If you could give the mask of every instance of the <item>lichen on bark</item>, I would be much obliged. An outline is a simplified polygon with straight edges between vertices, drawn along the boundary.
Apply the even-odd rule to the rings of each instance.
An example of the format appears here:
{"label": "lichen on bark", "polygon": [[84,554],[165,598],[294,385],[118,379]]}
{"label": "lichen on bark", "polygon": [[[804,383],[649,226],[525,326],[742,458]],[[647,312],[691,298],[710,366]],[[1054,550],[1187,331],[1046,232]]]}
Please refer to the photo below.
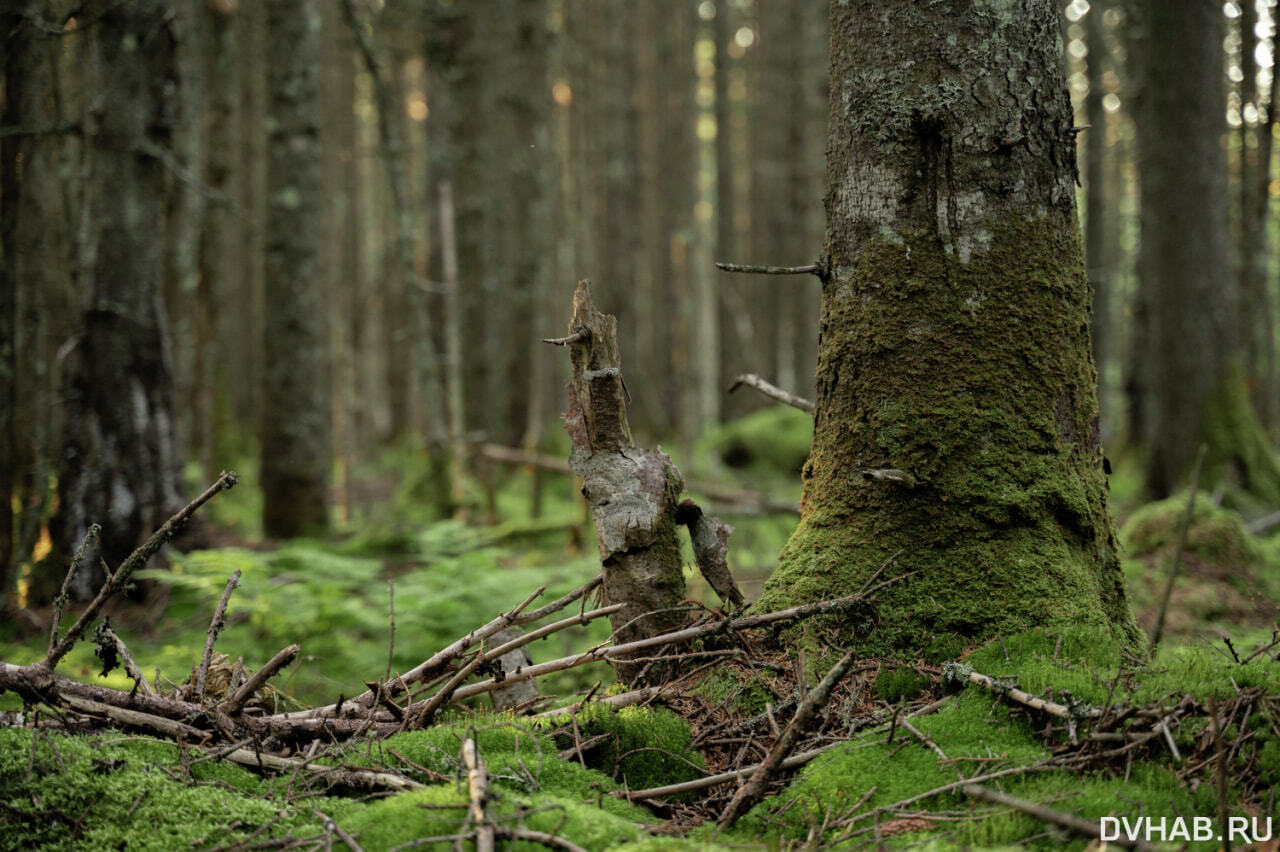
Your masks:
{"label": "lichen on bark", "polygon": [[[1058,63],[1056,4],[1035,0],[1022,15],[1001,15],[998,3],[832,4],[832,90],[828,157],[827,238],[813,455],[805,467],[802,517],[757,607],[770,608],[855,591],[892,553],[903,550],[894,570],[918,573],[879,594],[879,644],[916,648],[940,631],[978,638],[1011,629],[1071,620],[1111,625],[1124,641],[1136,638],[1119,568],[1103,473],[1089,332],[1090,290],[1084,271],[1074,207],[1075,162],[1070,107]],[[885,470],[904,471],[905,477],[876,476]]]}

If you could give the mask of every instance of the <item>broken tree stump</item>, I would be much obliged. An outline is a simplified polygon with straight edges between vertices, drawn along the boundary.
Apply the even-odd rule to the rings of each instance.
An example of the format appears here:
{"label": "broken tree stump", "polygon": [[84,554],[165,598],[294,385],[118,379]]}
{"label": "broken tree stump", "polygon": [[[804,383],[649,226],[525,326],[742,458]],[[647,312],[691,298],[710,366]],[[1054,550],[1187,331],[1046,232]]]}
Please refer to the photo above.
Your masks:
{"label": "broken tree stump", "polygon": [[[606,602],[624,604],[621,610],[610,616],[617,644],[634,641],[677,627],[684,617],[679,605],[686,598],[677,525],[697,519],[700,540],[710,540],[702,552],[719,550],[722,559],[728,527],[686,506],[682,511],[679,498],[685,484],[679,471],[663,452],[635,447],[626,414],[627,394],[619,361],[616,317],[601,313],[593,307],[587,280],[576,285],[568,337],[547,342],[569,346],[573,372],[569,385],[569,408],[563,418],[572,444],[570,468],[584,480],[582,491],[591,509],[603,570],[602,594]],[[665,673],[658,667],[626,662],[616,665],[619,678],[627,683],[660,681]],[[722,575],[713,584],[719,594],[740,605],[741,594],[728,592]]]}

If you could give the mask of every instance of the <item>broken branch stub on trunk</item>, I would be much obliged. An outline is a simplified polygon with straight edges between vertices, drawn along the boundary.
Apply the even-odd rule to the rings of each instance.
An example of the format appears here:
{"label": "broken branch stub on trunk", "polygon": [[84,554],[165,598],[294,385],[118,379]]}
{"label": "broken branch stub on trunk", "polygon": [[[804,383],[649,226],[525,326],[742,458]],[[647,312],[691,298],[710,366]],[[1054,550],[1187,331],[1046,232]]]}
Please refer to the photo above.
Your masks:
{"label": "broken branch stub on trunk", "polygon": [[[567,338],[573,370],[569,388],[569,407],[563,419],[572,443],[570,466],[583,480],[583,493],[591,507],[603,569],[603,594],[606,601],[625,605],[611,617],[617,643],[634,641],[677,626],[683,615],[676,609],[685,596],[676,516],[684,478],[662,451],[635,447],[626,414],[627,395],[618,352],[616,319],[593,308],[588,281],[580,281],[574,293],[574,310]],[[628,683],[640,677],[640,665],[623,663],[616,666],[620,678]],[[665,674],[650,667],[646,678],[660,678]]]}

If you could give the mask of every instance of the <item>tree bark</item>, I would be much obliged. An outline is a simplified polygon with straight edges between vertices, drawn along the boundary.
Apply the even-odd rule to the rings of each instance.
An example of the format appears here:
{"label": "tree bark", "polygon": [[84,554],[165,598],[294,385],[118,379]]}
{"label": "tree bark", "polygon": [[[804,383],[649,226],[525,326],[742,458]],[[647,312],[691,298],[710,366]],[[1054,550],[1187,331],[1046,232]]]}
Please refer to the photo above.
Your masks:
{"label": "tree bark", "polygon": [[[161,295],[164,268],[163,247],[164,200],[174,112],[176,39],[164,4],[153,0],[105,9],[93,33],[100,112],[91,138],[93,171],[89,190],[96,249],[81,331],[66,385],[68,411],[58,483],[59,510],[51,523],[55,557],[73,552],[93,522],[103,525],[98,552],[88,554],[70,590],[76,599],[88,598],[103,580],[99,557],[116,566],[180,504],[178,477],[181,463],[174,455],[172,376]],[[66,562],[57,557],[47,562],[52,585],[65,572]]]}
{"label": "tree bark", "polygon": [[1088,55],[1088,91],[1085,107],[1088,127],[1083,138],[1085,145],[1084,181],[1086,196],[1084,241],[1088,275],[1093,290],[1092,311],[1092,329],[1093,359],[1098,371],[1098,391],[1104,436],[1110,422],[1107,407],[1111,400],[1107,375],[1112,350],[1114,346],[1110,306],[1112,288],[1111,249],[1115,227],[1107,216],[1111,206],[1105,174],[1106,154],[1108,144],[1107,115],[1103,105],[1104,92],[1103,71],[1108,48],[1102,18],[1106,9],[1105,0],[1094,0],[1086,16]]}
{"label": "tree bark", "polygon": [[1152,314],[1150,349],[1143,354],[1151,365],[1151,412],[1145,486],[1151,497],[1164,497],[1179,488],[1202,442],[1208,445],[1202,478],[1209,487],[1224,482],[1273,504],[1280,503],[1280,465],[1268,446],[1245,386],[1244,343],[1238,335],[1239,293],[1230,283],[1227,219],[1228,199],[1225,155],[1223,151],[1225,94],[1221,79],[1223,16],[1214,4],[1192,4],[1185,9],[1153,0],[1144,7],[1144,95],[1137,115],[1141,194],[1141,268]]}
{"label": "tree bark", "polygon": [[827,236],[813,453],[805,467],[802,516],[757,607],[764,609],[856,590],[901,548],[897,567],[917,574],[879,595],[877,647],[918,647],[939,631],[975,638],[1065,621],[1109,626],[1124,640],[1136,639],[1122,580],[1102,463],[1088,324],[1090,300],[1075,212],[1075,162],[1071,111],[1058,56],[1058,9],[1055,0],[1033,0],[1015,11],[992,1],[911,4],[863,0],[831,4],[831,107],[827,153]]}
{"label": "tree bark", "polygon": [[318,123],[319,106],[317,82],[319,62],[320,22],[314,0],[273,0],[268,5],[268,81],[269,119],[267,195],[269,207],[266,254],[264,407],[262,429],[263,524],[267,536],[288,537],[321,532],[327,527],[330,451],[328,354],[325,303],[327,283],[321,263],[321,166]]}
{"label": "tree bark", "polygon": [[[23,408],[19,358],[20,341],[28,342],[27,358],[36,350],[29,342],[38,329],[23,327],[20,291],[33,288],[38,292],[47,284],[45,195],[50,178],[48,137],[34,133],[0,138],[0,291],[0,416],[0,608],[13,590],[24,554],[14,552],[15,530],[14,501],[25,503],[21,460],[29,455],[19,449],[29,443],[22,434],[35,428],[35,412]],[[36,23],[47,4],[40,0],[31,0],[0,16],[0,31],[3,35],[5,97],[2,123],[5,128],[40,128],[52,125],[55,119],[47,105],[48,83],[46,45]]]}

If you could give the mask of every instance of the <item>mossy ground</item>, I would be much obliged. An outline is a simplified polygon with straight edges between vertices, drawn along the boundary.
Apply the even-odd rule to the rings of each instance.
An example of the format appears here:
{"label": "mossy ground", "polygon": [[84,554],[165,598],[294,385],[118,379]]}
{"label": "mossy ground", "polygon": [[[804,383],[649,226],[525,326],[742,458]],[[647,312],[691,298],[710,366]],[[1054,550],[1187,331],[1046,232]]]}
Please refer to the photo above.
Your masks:
{"label": "mossy ground", "polygon": [[[1084,840],[1067,836],[1020,812],[974,803],[954,789],[895,809],[894,804],[967,776],[1046,761],[1067,739],[1060,726],[1046,739],[1047,717],[1005,702],[987,690],[971,685],[913,724],[947,755],[947,762],[898,726],[891,743],[884,725],[870,729],[810,764],[724,836],[685,821],[682,836],[651,836],[664,819],[614,796],[614,792],[688,780],[704,772],[688,723],[667,709],[631,708],[616,712],[591,704],[577,715],[579,741],[604,733],[607,741],[564,760],[557,754],[575,741],[569,716],[528,723],[499,715],[453,716],[430,729],[347,746],[322,761],[394,770],[429,786],[424,790],[378,797],[316,786],[304,773],[266,777],[162,743],[112,732],[76,737],[0,728],[0,849],[205,848],[243,840],[324,836],[319,810],[357,838],[365,850],[387,850],[422,837],[450,837],[462,830],[466,791],[458,748],[465,737],[474,737],[493,786],[487,810],[500,825],[557,833],[587,849],[772,848],[803,840],[825,823],[826,843],[848,833],[852,849],[872,843],[876,821],[887,849],[924,841],[939,849],[1028,843],[1032,849],[1083,848]],[[1067,703],[1068,695],[1096,707],[1178,703],[1182,696],[1225,702],[1251,688],[1264,696],[1247,720],[1239,717],[1223,736],[1243,740],[1229,776],[1232,815],[1251,815],[1276,805],[1255,793],[1280,785],[1280,669],[1267,653],[1243,665],[1210,648],[1169,647],[1138,669],[1105,629],[1069,628],[1057,631],[1033,630],[1005,636],[965,655],[967,663],[983,673],[1016,682],[1026,691]],[[1001,791],[1088,819],[1117,815],[1218,817],[1212,773],[1194,765],[1205,748],[1207,723],[1201,715],[1172,728],[1172,735],[1187,760],[1176,762],[1160,742],[1123,760],[1077,772],[1056,768],[1001,777]],[[928,664],[880,668],[893,674],[849,686],[873,707],[913,706],[906,692],[873,696],[908,672],[923,701],[938,694],[939,682],[919,676]],[[704,792],[677,806],[714,822],[716,808]],[[451,839],[426,848],[450,848]],[[539,848],[522,842],[504,848]]]}

